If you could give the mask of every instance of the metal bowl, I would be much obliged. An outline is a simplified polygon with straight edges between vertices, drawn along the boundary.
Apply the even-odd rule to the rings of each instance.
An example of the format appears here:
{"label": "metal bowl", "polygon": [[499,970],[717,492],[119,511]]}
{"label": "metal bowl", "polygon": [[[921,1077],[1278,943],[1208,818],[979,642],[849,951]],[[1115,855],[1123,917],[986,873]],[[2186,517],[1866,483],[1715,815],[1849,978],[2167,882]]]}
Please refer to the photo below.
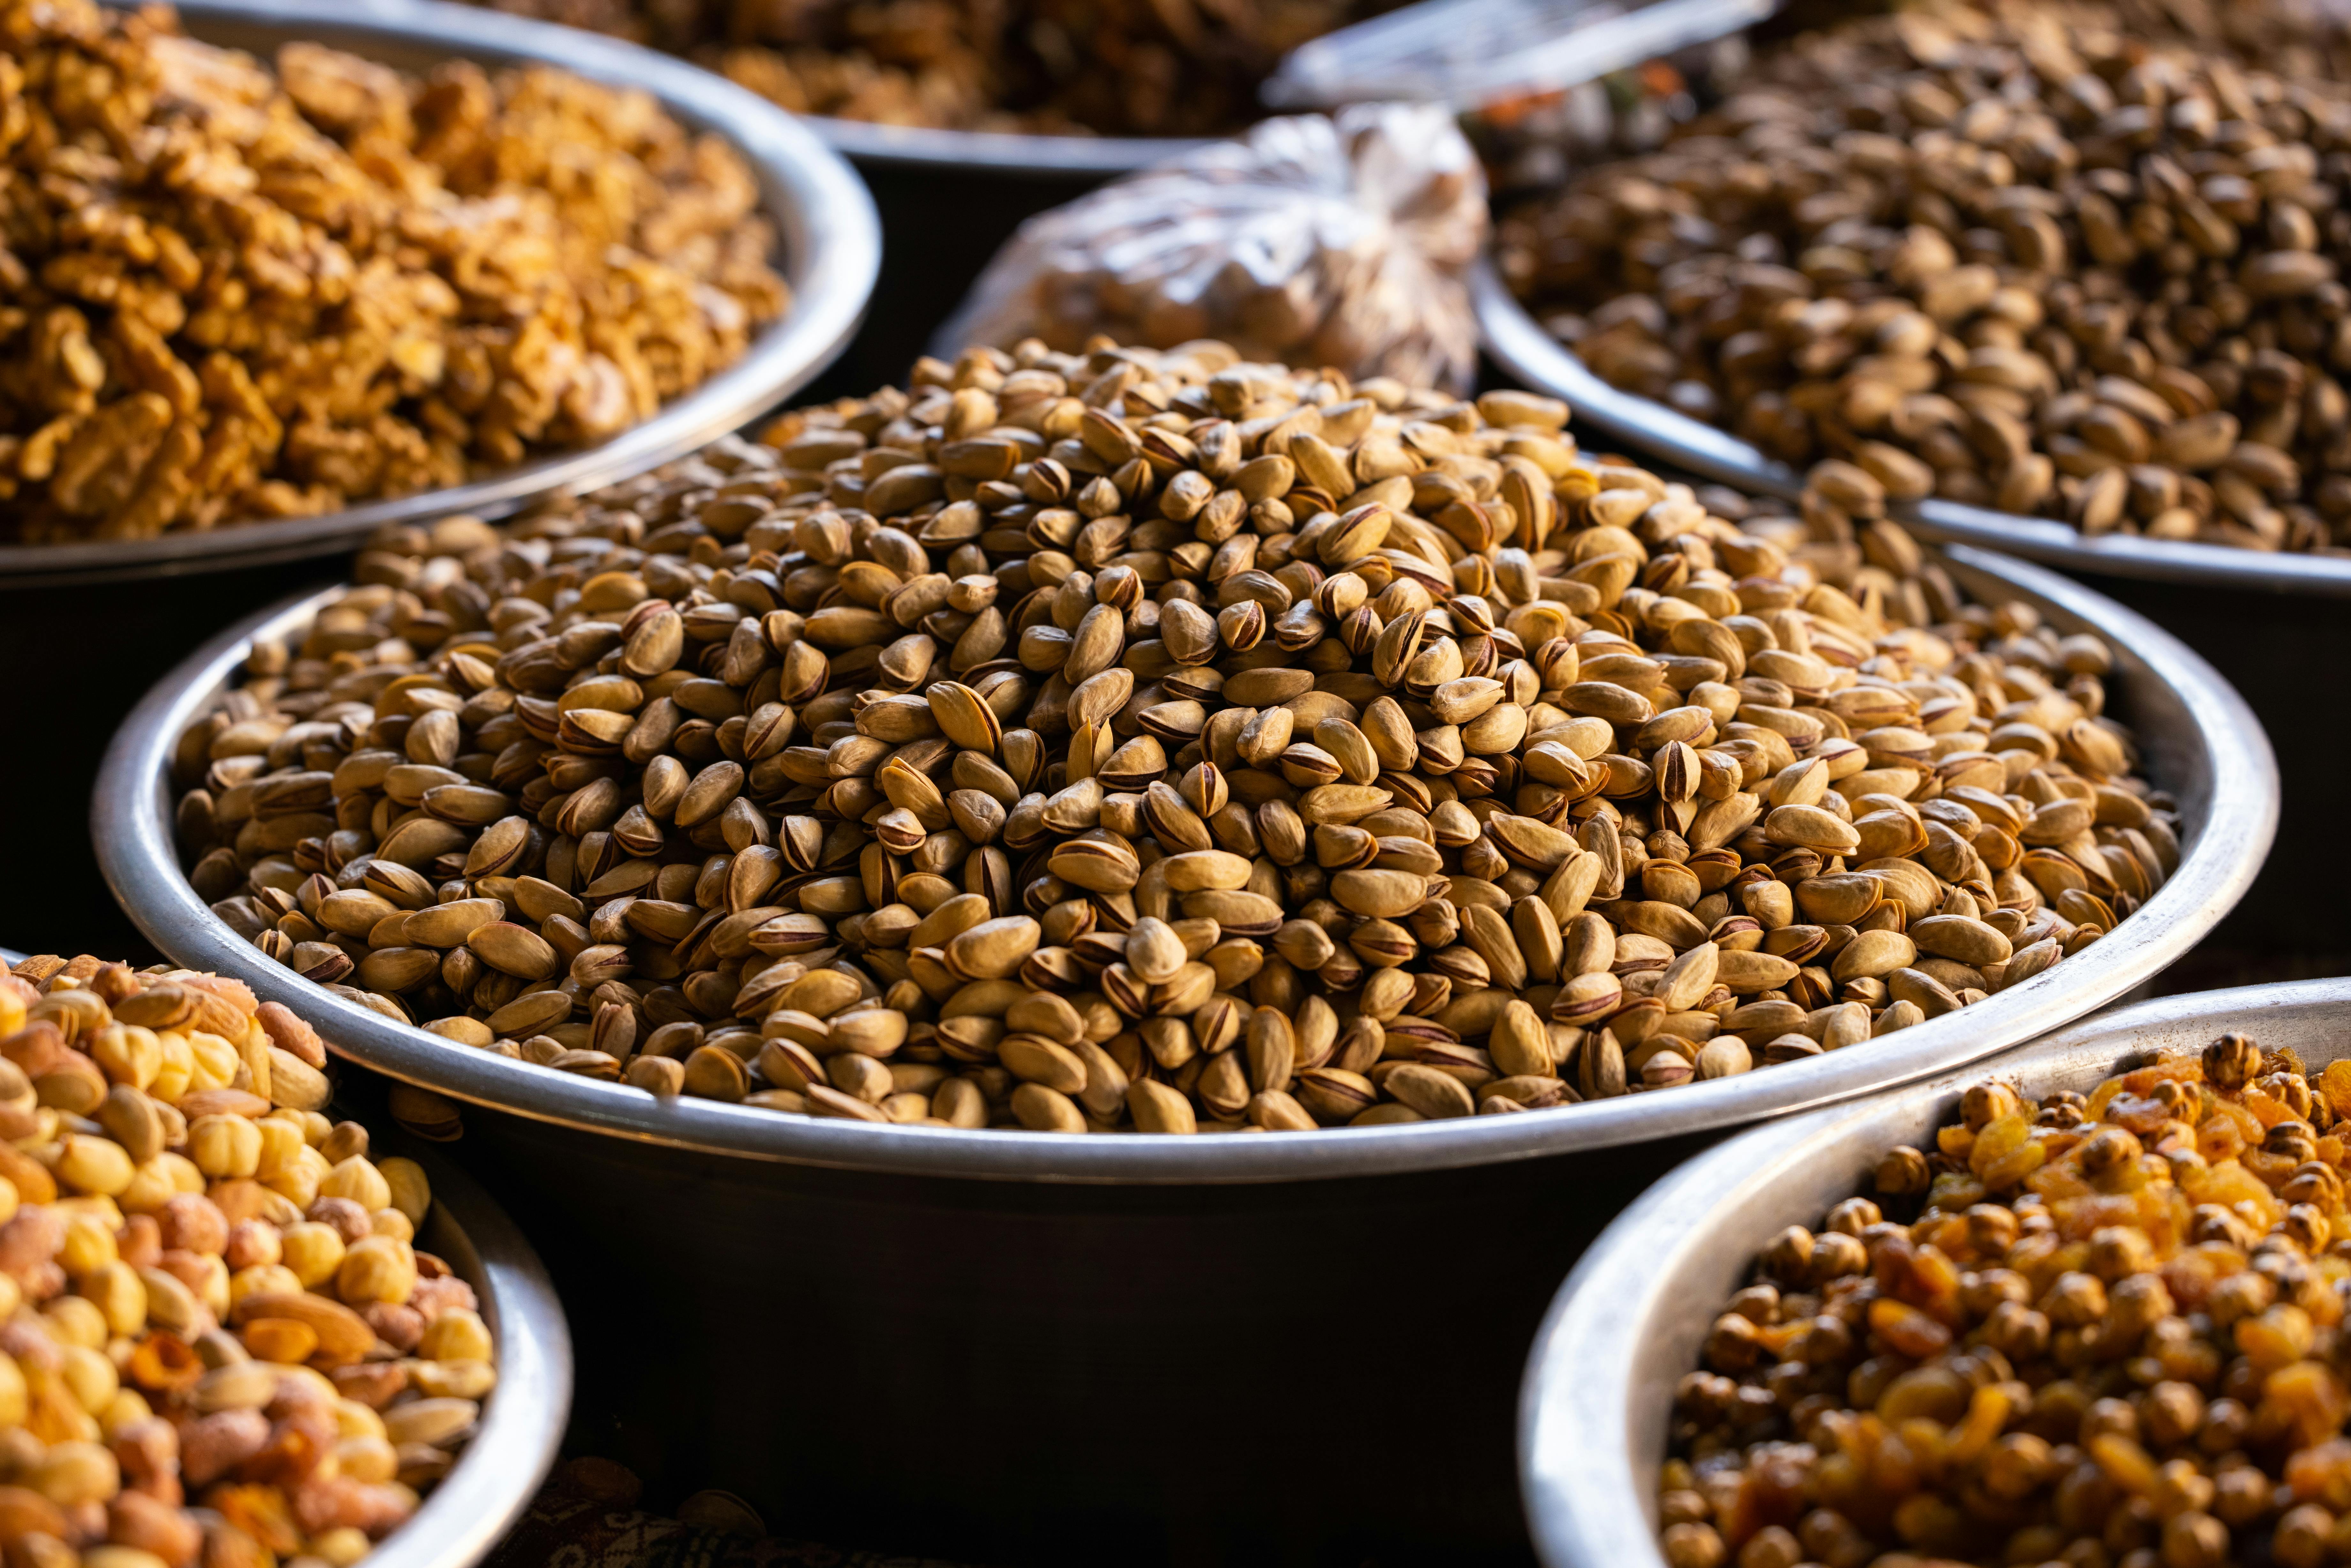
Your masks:
{"label": "metal bowl", "polygon": [[2115,652],[2121,710],[2137,727],[2155,781],[2179,797],[2188,821],[2188,850],[2175,876],[2110,936],[2027,983],[1868,1047],[1653,1094],[1583,1104],[1556,1116],[1484,1118],[1238,1140],[905,1129],[777,1113],[694,1098],[661,1103],[642,1092],[461,1048],[314,988],[235,936],[188,886],[172,841],[168,763],[180,733],[217,700],[256,634],[296,641],[331,591],[292,601],[228,631],[183,664],[136,709],[110,752],[93,806],[92,825],[110,886],[149,936],[182,963],[238,976],[263,996],[296,998],[332,1024],[342,1052],[397,1079],[538,1118],[705,1152],[896,1173],[992,1179],[1134,1182],[1252,1182],[1438,1168],[1623,1144],[1732,1124],[1851,1096],[1980,1059],[2115,1000],[2182,955],[2247,886],[2274,832],[2279,788],[2267,741],[2238,696],[2169,634],[2051,572],[1962,548],[1942,557],[1961,586],[1980,598],[2023,598],[2065,631],[2095,631]]}
{"label": "metal bowl", "polygon": [[328,8],[308,0],[181,0],[179,16],[192,37],[266,56],[286,40],[316,41],[405,69],[424,68],[456,56],[496,66],[544,62],[600,81],[643,89],[684,125],[727,139],[752,167],[767,214],[780,230],[791,308],[752,343],[745,358],[643,422],[593,447],[549,455],[461,486],[376,501],[319,517],[175,532],[148,539],[0,546],[0,588],[47,588],[77,581],[166,576],[257,566],[348,550],[380,526],[468,512],[495,517],[538,497],[613,483],[684,454],[774,408],[828,365],[855,333],[873,288],[881,259],[880,225],[872,201],[855,174],[810,131],[759,97],[678,60],[601,36],[435,0],[342,0]]}
{"label": "metal bowl", "polygon": [[2332,979],[2175,996],[2099,1015],[2006,1056],[1877,1096],[1752,1130],[1692,1161],[1650,1189],[1594,1242],[1557,1295],[1529,1359],[1519,1416],[1520,1479],[1531,1531],[1547,1568],[1666,1568],[1656,1540],[1656,1488],[1675,1383],[1696,1365],[1710,1324],[1771,1236],[1789,1225],[1815,1226],[1833,1204],[1865,1190],[1877,1159],[1891,1146],[1919,1144],[1957,1116],[1963,1089],[1994,1071],[2035,1096],[2064,1089],[2085,1092],[2104,1079],[2157,1055],[2198,1050],[2222,1031],[2243,1030],[2267,1050],[2290,1046],[2313,1066],[2351,1055],[2351,980]]}
{"label": "metal bowl", "polygon": [[[1522,384],[1568,402],[1580,422],[1660,461],[1745,490],[1792,498],[1802,489],[1802,474],[1735,436],[1657,402],[1611,387],[1542,329],[1503,283],[1489,257],[1482,259],[1472,279],[1472,294],[1486,352]],[[2351,597],[2351,557],[2262,551],[2127,535],[2085,536],[2065,523],[1930,498],[1890,510],[1929,540],[1983,547],[2058,566],[2076,573],[2330,598]]]}
{"label": "metal bowl", "polygon": [[1109,137],[973,131],[881,124],[827,117],[805,117],[803,123],[833,150],[860,166],[932,170],[966,175],[980,170],[991,174],[1096,182],[1137,171],[1206,144],[1206,139]]}
{"label": "metal bowl", "polygon": [[[2241,701],[2194,655],[2142,619],[2039,568],[1958,549],[1943,558],[1970,591],[2031,601],[2063,630],[2096,630],[2116,651],[2116,709],[2137,727],[2152,775],[2183,803],[2188,852],[2168,883],[2111,936],[2032,982],[1874,1045],[1729,1079],[1541,1114],[1248,1138],[1102,1137],[879,1127],[644,1094],[459,1048],[313,988],[235,936],[190,889],[172,846],[168,765],[181,731],[219,697],[253,635],[298,632],[321,601],[299,599],[221,636],[149,695],[114,742],[92,810],[109,885],[150,938],[181,962],[237,976],[263,997],[296,1000],[340,1055],[473,1103],[465,1153],[488,1160],[569,1280],[596,1406],[638,1412],[668,1440],[619,1456],[648,1475],[726,1486],[823,1530],[899,1521],[893,1549],[1042,1561],[1098,1555],[1098,1526],[1218,1552],[1268,1538],[1387,1552],[1522,1552],[1508,1454],[1515,1359],[1570,1260],[1623,1202],[1693,1150],[1742,1124],[1959,1067],[2067,1022],[2145,982],[2194,944],[2247,886],[2274,832],[2278,787],[2267,744]],[[1335,1310],[1393,1323],[1474,1322],[1479,1348],[1432,1375],[1320,1377],[1301,1391],[1286,1326],[1326,1320]],[[794,1344],[822,1350],[747,1367],[705,1329],[753,1301],[789,1301]],[[688,1327],[668,1343],[693,1373],[643,1367],[644,1322],[665,1312]],[[1042,1451],[1078,1509],[1035,1508],[1030,1458]],[[1324,1477],[1312,1487],[1266,1487],[1263,1469],[1312,1453]],[[720,1396],[749,1379],[799,1416],[762,1420],[755,1401]],[[1419,1456],[1408,1497],[1384,1480],[1405,1443]],[[1217,1395],[1265,1379],[1242,1424]]]}
{"label": "metal bowl", "polygon": [[571,1342],[566,1318],[546,1270],[522,1232],[481,1186],[436,1153],[399,1137],[386,1141],[389,1150],[416,1160],[426,1171],[434,1200],[417,1240],[474,1287],[497,1347],[498,1383],[486,1403],[478,1428],[439,1486],[427,1496],[414,1516],[368,1556],[370,1568],[469,1568],[487,1555],[520,1517],[553,1465],[564,1435],[572,1395]]}

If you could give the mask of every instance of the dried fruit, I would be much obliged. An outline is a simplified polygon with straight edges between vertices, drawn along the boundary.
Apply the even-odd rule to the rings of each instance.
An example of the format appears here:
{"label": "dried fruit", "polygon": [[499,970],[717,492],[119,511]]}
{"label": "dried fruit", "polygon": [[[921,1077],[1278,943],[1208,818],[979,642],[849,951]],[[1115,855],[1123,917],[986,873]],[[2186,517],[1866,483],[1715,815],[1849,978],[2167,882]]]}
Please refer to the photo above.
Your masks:
{"label": "dried fruit", "polygon": [[1675,1568],[1807,1561],[2075,1562],[2117,1551],[2178,1568],[2217,1568],[2258,1550],[2301,1568],[2325,1563],[2351,1495],[2351,1380],[2340,1333],[2345,1172],[2339,1107],[2351,1105],[2351,1062],[2313,1075],[2291,1051],[2264,1054],[2242,1035],[2225,1035],[2197,1056],[2166,1058],[2105,1081],[2088,1096],[2060,1092],[2032,1103],[2005,1083],[1979,1084],[1928,1147],[1894,1149],[1878,1166],[1876,1199],[1855,1197],[1831,1209],[1819,1234],[1793,1227],[1774,1239],[1705,1341],[1702,1368],[1679,1381],[1661,1487],[1662,1547]]}

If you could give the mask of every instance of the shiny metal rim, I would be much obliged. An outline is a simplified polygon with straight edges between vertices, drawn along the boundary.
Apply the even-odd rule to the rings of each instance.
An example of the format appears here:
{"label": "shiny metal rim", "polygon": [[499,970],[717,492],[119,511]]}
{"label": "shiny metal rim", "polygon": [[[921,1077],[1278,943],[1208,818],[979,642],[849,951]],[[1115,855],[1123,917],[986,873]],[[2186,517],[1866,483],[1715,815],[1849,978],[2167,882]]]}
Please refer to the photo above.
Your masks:
{"label": "shiny metal rim", "polygon": [[754,169],[768,214],[779,229],[794,298],[790,311],[755,341],[743,360],[647,420],[595,448],[551,455],[481,480],[312,517],[116,542],[0,546],[0,586],[36,587],[99,580],[174,575],[275,563],[355,547],[378,527],[463,513],[501,517],[540,497],[590,489],[628,477],[692,451],[777,406],[838,356],[861,324],[879,271],[880,220],[862,181],[819,137],[781,110],[716,76],[657,53],[587,32],[438,0],[345,0],[325,12],[309,0],[184,0],[178,11],[192,35],[222,44],[264,50],[287,37],[317,40],[401,66],[461,56],[491,64],[546,62],[594,79],[647,89],[680,121],[729,140]]}
{"label": "shiny metal rim", "polygon": [[1117,1183],[1250,1182],[1359,1176],[1484,1164],[1710,1131],[1860,1094],[1961,1065],[2054,1029],[2125,994],[2184,954],[2241,898],[2276,833],[2280,783],[2269,743],[2243,702],[2202,659],[2143,617],[2039,567],[1956,547],[1942,557],[1970,592],[2031,600],[2059,627],[2095,630],[2111,644],[2150,765],[2179,797],[2191,826],[2186,855],[2169,883],[2111,936],[2035,979],[1885,1042],[1658,1094],[1628,1096],[1552,1113],[1229,1139],[905,1129],[792,1116],[701,1100],[658,1101],[632,1088],[581,1079],[455,1046],[305,983],[235,936],[193,892],[175,857],[168,772],[176,739],[229,683],[253,635],[297,633],[334,591],[297,598],[246,621],[195,653],[151,692],[112,742],[93,800],[93,841],[116,898],[154,944],[184,965],[236,975],[263,997],[298,1006],[337,1051],[393,1078],[538,1119],[661,1145],[769,1160],[893,1172],[1004,1179]]}
{"label": "shiny metal rim", "polygon": [[543,1263],[511,1219],[483,1188],[448,1160],[403,1143],[401,1150],[424,1166],[435,1198],[422,1240],[475,1285],[498,1350],[498,1384],[486,1403],[478,1428],[447,1475],[410,1521],[368,1556],[372,1568],[469,1568],[488,1554],[521,1516],[554,1464],[568,1421],[573,1385],[572,1353],[567,1320]]}
{"label": "shiny metal rim", "polygon": [[802,122],[836,152],[864,166],[932,170],[943,172],[981,171],[998,175],[1067,180],[1106,179],[1143,169],[1207,144],[1206,138],[1127,138],[971,131],[887,125],[812,115]]}
{"label": "shiny metal rim", "polygon": [[[1542,329],[1503,284],[1489,257],[1481,258],[1472,277],[1472,294],[1485,350],[1520,383],[1569,402],[1583,428],[1596,430],[1655,458],[1706,477],[1748,490],[1793,499],[1802,488],[1799,473],[1729,434],[1656,402],[1612,388]],[[2271,553],[2211,545],[2114,535],[2088,538],[2062,522],[1931,499],[1893,510],[1920,536],[1939,542],[1979,546],[2087,573],[2325,597],[2351,597],[2351,557]]]}
{"label": "shiny metal rim", "polygon": [[1832,1204],[1863,1190],[1878,1156],[1894,1145],[1923,1139],[1957,1113],[1959,1092],[1990,1072],[2017,1078],[2030,1093],[2090,1089],[2104,1077],[2154,1052],[2196,1050],[2223,1030],[2241,1029],[2269,1048],[2291,1044],[2314,1064],[2351,1054],[2343,1025],[2351,1009],[2351,980],[2329,979],[2169,997],[2099,1015],[2032,1044],[1907,1087],[1751,1130],[1678,1167],[1624,1212],[1587,1250],[1552,1303],[1531,1354],[1520,1400],[1519,1448],[1522,1496],[1537,1552],[1548,1568],[1666,1568],[1656,1540],[1656,1488],[1674,1383],[1694,1365],[1714,1316],[1771,1236],[1790,1224],[1815,1225]]}

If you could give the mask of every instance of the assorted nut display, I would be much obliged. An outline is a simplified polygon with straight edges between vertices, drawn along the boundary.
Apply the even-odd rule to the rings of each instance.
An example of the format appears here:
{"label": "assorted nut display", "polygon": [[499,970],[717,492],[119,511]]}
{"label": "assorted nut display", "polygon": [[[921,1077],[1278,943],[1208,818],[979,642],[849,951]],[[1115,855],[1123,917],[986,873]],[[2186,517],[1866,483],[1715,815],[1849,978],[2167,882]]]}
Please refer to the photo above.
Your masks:
{"label": "assorted nut display", "polygon": [[13,1559],[119,1568],[348,1568],[405,1521],[448,1468],[496,1380],[496,1348],[470,1286],[413,1240],[433,1201],[426,1176],[411,1160],[371,1157],[366,1128],[323,1114],[329,1091],[319,1039],[296,1014],[217,976],[44,956],[0,972],[0,1530]]}
{"label": "assorted nut display", "polygon": [[417,78],[308,42],[285,45],[271,66],[179,36],[165,11],[109,12],[81,0],[1,4],[0,285],[0,541],[124,538],[333,510],[352,502],[450,486],[543,450],[601,442],[739,359],[757,328],[786,309],[788,287],[768,264],[774,240],[746,163],[720,140],[688,133],[646,96],[541,68],[491,72],[455,60]]}
{"label": "assorted nut display", "polygon": [[831,0],[778,5],[758,0],[486,0],[497,9],[613,34],[689,57],[794,112],[950,130],[1170,137],[1216,135],[1240,129],[1258,118],[1257,88],[1290,48],[1335,27],[1389,8],[1389,0]]}
{"label": "assorted nut display", "polygon": [[2032,978],[2126,919],[2179,862],[2179,819],[2106,706],[2107,648],[2044,625],[2029,604],[1975,605],[1892,524],[1762,515],[1576,447],[1560,403],[1506,391],[1465,402],[1422,390],[1247,362],[1219,344],[1061,355],[1033,343],[917,364],[908,387],[789,413],[765,431],[497,531],[468,519],[386,535],[298,637],[253,646],[238,687],[180,738],[178,833],[195,888],[233,928],[299,974],[455,1042],[653,1090],[881,1123],[1156,1132],[1376,1124],[1573,1103],[1853,1048]]}
{"label": "assorted nut display", "polygon": [[1936,1561],[2212,1567],[2246,1560],[2311,1568],[2338,1560],[2351,1502],[2343,1333],[2346,1124],[2351,1110],[2351,1061],[2317,1070],[2231,1033],[2203,1050],[2032,1103],[2000,1082],[1978,1086],[1930,1146],[1896,1148],[1877,1167],[1877,1201],[1856,1197],[1831,1209],[1819,1234],[1792,1227],[1773,1239],[1705,1342],[1704,1367],[1679,1383],[1660,1503],[1664,1554],[1674,1568]]}
{"label": "assorted nut display", "polygon": [[1499,259],[1511,286],[1600,377],[1735,432],[1789,464],[1833,464],[1814,499],[1825,507],[1927,497],[2067,519],[2082,530],[2281,550],[2334,549],[2351,540],[2351,292],[2338,274],[2351,235],[2338,195],[2351,171],[2351,88],[2310,43],[2244,58],[2210,45],[2176,46],[2105,6],[1938,1],[1847,20],[1761,53],[1733,90],[1651,154],[1594,166],[1500,224]]}

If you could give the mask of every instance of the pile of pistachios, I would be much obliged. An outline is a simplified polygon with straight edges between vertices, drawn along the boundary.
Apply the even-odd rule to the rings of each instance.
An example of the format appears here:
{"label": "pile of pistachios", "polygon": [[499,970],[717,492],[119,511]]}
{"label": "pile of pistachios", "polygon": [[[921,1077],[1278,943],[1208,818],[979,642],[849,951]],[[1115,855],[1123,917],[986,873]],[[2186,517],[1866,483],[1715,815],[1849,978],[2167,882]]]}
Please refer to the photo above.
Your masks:
{"label": "pile of pistachios", "polygon": [[1520,1111],[1682,1085],[1855,1047],[2028,981],[2128,918],[2179,864],[2180,823],[2106,704],[2110,650],[2016,603],[1978,605],[1888,522],[1769,515],[1578,448],[1559,402],[1510,392],[1465,402],[1406,385],[1246,362],[1221,344],[1063,355],[1034,344],[917,363],[907,387],[803,410],[649,475],[493,529],[467,518],[383,534],[305,626],[253,646],[239,684],[178,745],[179,836],[195,887],[234,930],[298,973],[455,1043],[649,1090],[871,1122],[1084,1131],[1298,1130]]}

